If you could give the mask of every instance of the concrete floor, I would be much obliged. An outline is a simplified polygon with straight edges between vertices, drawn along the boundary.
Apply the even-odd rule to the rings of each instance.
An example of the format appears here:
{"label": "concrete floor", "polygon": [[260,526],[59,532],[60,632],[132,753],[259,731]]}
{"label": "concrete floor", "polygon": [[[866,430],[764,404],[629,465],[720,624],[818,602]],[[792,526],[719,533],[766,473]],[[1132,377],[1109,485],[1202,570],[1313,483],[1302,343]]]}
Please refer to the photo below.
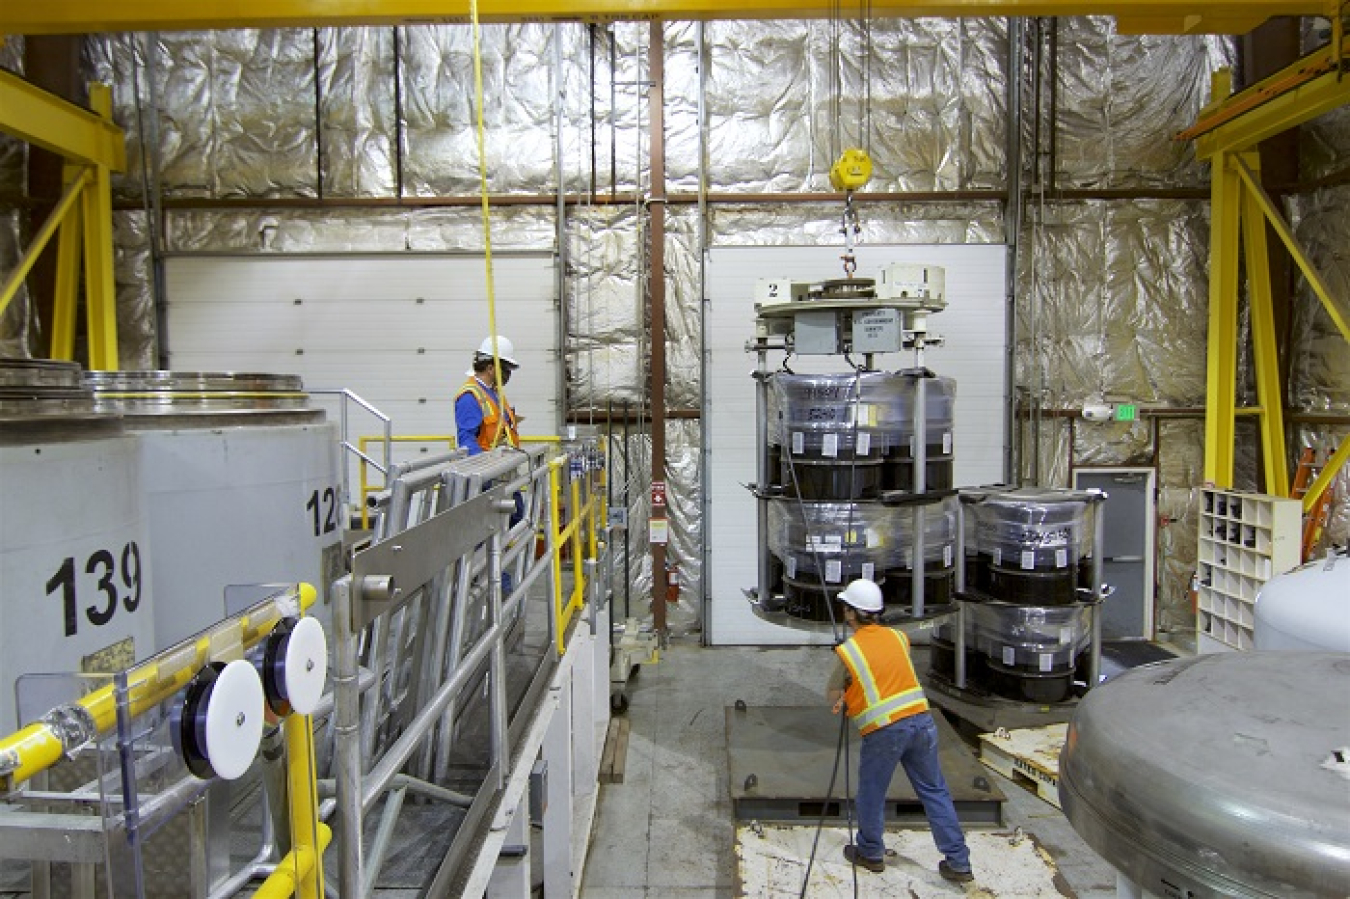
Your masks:
{"label": "concrete floor", "polygon": [[[722,899],[736,896],[735,836],[727,778],[724,707],[742,698],[747,704],[790,706],[820,703],[831,656],[827,648],[702,648],[692,636],[676,638],[658,665],[644,667],[630,685],[630,734],[624,783],[603,785],[580,895],[585,899]],[[1009,829],[1019,826],[1036,837],[1054,859],[1073,893],[1082,899],[1110,899],[1116,895],[1114,871],[1078,838],[1059,810],[991,770],[989,774],[1008,797],[1004,815]],[[972,859],[978,877],[979,857]],[[953,896],[965,892],[953,885]],[[916,658],[921,671],[927,662]]]}

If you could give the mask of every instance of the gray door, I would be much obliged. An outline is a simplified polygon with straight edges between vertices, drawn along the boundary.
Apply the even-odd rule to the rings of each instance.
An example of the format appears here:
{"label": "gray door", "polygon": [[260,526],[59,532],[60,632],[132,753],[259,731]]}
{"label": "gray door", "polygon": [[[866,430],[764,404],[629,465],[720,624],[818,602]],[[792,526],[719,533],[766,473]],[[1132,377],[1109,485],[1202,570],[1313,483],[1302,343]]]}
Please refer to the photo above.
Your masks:
{"label": "gray door", "polygon": [[1097,488],[1109,494],[1102,511],[1105,516],[1103,557],[1105,581],[1115,592],[1106,600],[1102,618],[1103,639],[1152,638],[1154,499],[1154,473],[1151,468],[1134,469],[1079,469],[1074,471],[1074,487],[1081,489]]}

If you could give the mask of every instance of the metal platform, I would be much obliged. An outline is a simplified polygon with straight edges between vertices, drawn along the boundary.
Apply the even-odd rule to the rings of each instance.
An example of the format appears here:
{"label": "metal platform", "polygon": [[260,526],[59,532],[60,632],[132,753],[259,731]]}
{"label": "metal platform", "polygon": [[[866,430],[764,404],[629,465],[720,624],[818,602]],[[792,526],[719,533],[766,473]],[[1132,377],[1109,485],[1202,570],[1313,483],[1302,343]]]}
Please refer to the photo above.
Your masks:
{"label": "metal platform", "polygon": [[990,694],[959,690],[946,678],[929,671],[920,674],[930,705],[940,709],[971,725],[975,732],[992,732],[999,729],[1014,730],[1068,722],[1073,716],[1078,704],[1077,696],[1060,703],[1039,704],[1007,699]]}
{"label": "metal platform", "polygon": [[[831,781],[841,720],[823,707],[726,707],[726,719],[731,799],[736,818],[743,820],[794,822],[816,821],[823,815],[828,821],[845,819],[843,768],[839,771],[832,797],[825,795]],[[1000,826],[1005,795],[940,713],[933,715],[939,730],[940,760],[960,821],[966,825]],[[905,824],[926,823],[923,808],[904,774],[897,771],[887,796],[886,820]],[[856,782],[860,739],[854,729],[849,735],[851,781]]]}

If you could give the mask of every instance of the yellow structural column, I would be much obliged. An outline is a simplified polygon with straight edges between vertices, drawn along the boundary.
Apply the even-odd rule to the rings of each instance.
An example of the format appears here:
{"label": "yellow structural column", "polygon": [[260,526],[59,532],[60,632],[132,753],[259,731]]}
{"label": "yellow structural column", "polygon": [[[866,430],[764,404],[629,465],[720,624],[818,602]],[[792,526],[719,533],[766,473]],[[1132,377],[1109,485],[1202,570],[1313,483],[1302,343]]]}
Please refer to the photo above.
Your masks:
{"label": "yellow structural column", "polygon": [[[59,233],[50,351],[51,359],[73,361],[79,292],[81,252],[83,235],[82,216],[83,198],[67,214]],[[85,177],[88,166],[66,162],[62,176],[67,185]],[[87,183],[84,190],[90,189]]]}
{"label": "yellow structural column", "polygon": [[[1275,331],[1267,236],[1267,224],[1259,201],[1248,185],[1242,188],[1241,216],[1246,270],[1250,304],[1256,386],[1261,414],[1261,434],[1264,462],[1266,492],[1278,496],[1289,496],[1289,481],[1283,417],[1283,392],[1280,381],[1277,338]],[[1231,159],[1235,168],[1244,163],[1249,171],[1259,177],[1260,166],[1258,152],[1249,151]]]}
{"label": "yellow structural column", "polygon": [[1205,434],[1204,481],[1222,487],[1232,486],[1234,465],[1238,314],[1239,233],[1241,200],[1241,182],[1230,153],[1216,153],[1212,159],[1209,309]]}
{"label": "yellow structural column", "polygon": [[[107,166],[96,164],[92,168],[94,174],[93,183],[86,187],[82,207],[89,352],[89,369],[113,371],[119,368],[117,338],[116,299],[112,228],[111,171]],[[112,104],[110,87],[102,84],[90,84],[90,108],[111,123]]]}

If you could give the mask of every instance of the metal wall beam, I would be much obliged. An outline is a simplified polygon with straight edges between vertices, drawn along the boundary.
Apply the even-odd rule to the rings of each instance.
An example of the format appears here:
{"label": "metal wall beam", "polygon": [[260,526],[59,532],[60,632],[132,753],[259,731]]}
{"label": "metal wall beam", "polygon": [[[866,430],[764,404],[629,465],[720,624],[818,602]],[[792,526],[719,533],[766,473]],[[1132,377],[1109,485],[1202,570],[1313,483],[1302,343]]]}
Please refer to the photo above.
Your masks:
{"label": "metal wall beam", "polygon": [[[650,308],[651,352],[649,371],[649,385],[651,408],[651,476],[653,481],[666,482],[666,402],[665,253],[666,176],[664,154],[664,35],[662,23],[654,20],[650,27],[649,48],[650,108],[650,159],[651,185],[648,205],[650,250],[647,276]],[[666,586],[667,544],[652,542],[650,548],[652,559],[652,599],[653,627],[663,642],[666,638],[667,629]],[[666,507],[653,504],[650,519],[655,522],[666,518]]]}
{"label": "metal wall beam", "polygon": [[[30,34],[186,30],[221,28],[462,23],[469,21],[469,0],[242,0],[202,0],[193,4],[167,0],[47,0],[43,2],[9,2],[0,7],[0,33]],[[991,17],[1120,16],[1123,31],[1167,33],[1244,33],[1272,16],[1326,15],[1334,5],[1326,0],[1148,0],[1138,3],[1110,0],[879,0],[871,5],[870,14],[877,17]],[[479,5],[480,21],[578,21],[826,18],[839,13],[834,0],[550,0],[484,0]]]}

